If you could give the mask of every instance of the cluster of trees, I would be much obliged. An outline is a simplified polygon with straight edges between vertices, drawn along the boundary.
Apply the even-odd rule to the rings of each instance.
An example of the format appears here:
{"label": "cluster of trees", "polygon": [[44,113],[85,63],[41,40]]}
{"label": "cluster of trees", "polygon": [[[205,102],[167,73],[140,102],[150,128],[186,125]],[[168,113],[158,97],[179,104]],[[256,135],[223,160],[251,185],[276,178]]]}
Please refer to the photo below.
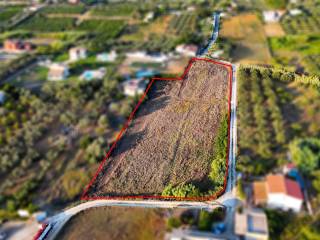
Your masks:
{"label": "cluster of trees", "polygon": [[[57,198],[59,194],[61,199],[69,200],[79,195],[87,181],[88,173],[83,171],[101,160],[108,145],[113,139],[107,139],[113,136],[119,126],[112,123],[116,121],[121,116],[126,117],[135,99],[125,99],[117,87],[117,80],[98,80],[87,82],[69,82],[56,84],[46,83],[37,95],[25,90],[6,85],[0,89],[6,93],[6,100],[4,105],[0,106],[0,174],[6,176],[0,185],[0,205],[9,211],[7,216],[13,216],[7,207],[8,203],[16,209],[28,207],[36,194],[39,198],[39,189],[43,187],[41,183],[47,181],[46,185],[48,186],[61,177],[62,184],[45,196],[51,198]],[[112,102],[118,106],[114,109],[109,107]],[[61,171],[63,165],[67,166],[66,171]],[[54,172],[55,180],[50,177]],[[67,162],[62,161],[67,155]],[[26,179],[23,184],[20,179]],[[70,179],[75,176],[75,180]]]}
{"label": "cluster of trees", "polygon": [[310,75],[310,76],[294,74],[283,69],[276,69],[261,67],[243,66],[239,68],[238,75],[239,93],[238,98],[239,130],[240,132],[239,137],[240,149],[239,162],[238,166],[241,171],[257,175],[268,172],[271,168],[276,166],[278,154],[285,153],[287,146],[288,136],[292,137],[292,129],[288,128],[282,108],[290,102],[291,98],[287,96],[286,90],[284,84],[294,82],[308,86],[319,86],[320,80],[318,76]]}
{"label": "cluster of trees", "polygon": [[280,240],[301,239],[311,240],[312,239],[320,239],[320,217],[319,213],[314,216],[298,216],[290,212],[283,212],[276,210],[266,210],[268,220],[270,239]]}
{"label": "cluster of trees", "polygon": [[162,196],[166,196],[185,197],[196,197],[200,196],[200,192],[199,190],[194,184],[190,183],[188,184],[181,184],[177,186],[172,186],[174,185],[170,184],[167,186],[165,188],[162,193]]}
{"label": "cluster of trees", "polygon": [[216,135],[214,146],[214,155],[211,164],[211,171],[210,169],[209,177],[212,182],[212,188],[210,192],[211,195],[215,193],[216,193],[223,188],[226,171],[227,152],[228,136],[228,114],[226,114],[221,120],[221,121],[217,136]]}
{"label": "cluster of trees", "polygon": [[[281,110],[278,104],[279,101],[275,92],[275,89],[272,81],[273,77],[270,72],[265,71],[263,72],[258,69],[240,68],[238,74],[239,94],[238,99],[239,103],[238,111],[240,123],[239,124],[239,129],[240,153],[238,166],[242,171],[250,173],[260,174],[267,171],[275,163],[269,158],[272,158],[273,148],[276,143],[280,144],[285,141],[285,132]],[[270,159],[267,161],[257,161],[257,159]]]}
{"label": "cluster of trees", "polygon": [[312,187],[316,190],[317,194],[317,199],[320,203],[320,138],[314,138],[308,137],[310,138],[304,138],[300,139],[300,138],[295,139],[289,144],[289,148],[290,152],[293,162],[297,165],[299,169],[308,179],[312,181]]}

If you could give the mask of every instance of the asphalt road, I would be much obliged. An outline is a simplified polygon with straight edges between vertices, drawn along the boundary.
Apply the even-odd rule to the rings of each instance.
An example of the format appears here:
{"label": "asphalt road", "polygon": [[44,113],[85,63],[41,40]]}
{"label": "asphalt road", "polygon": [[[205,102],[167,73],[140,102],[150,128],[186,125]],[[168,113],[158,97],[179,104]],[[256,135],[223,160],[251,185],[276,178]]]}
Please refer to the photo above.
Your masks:
{"label": "asphalt road", "polygon": [[220,15],[218,12],[214,12],[213,15],[213,27],[211,36],[209,40],[209,42],[205,48],[200,51],[200,55],[204,56],[205,55],[207,54],[209,49],[210,49],[217,39],[219,34]]}

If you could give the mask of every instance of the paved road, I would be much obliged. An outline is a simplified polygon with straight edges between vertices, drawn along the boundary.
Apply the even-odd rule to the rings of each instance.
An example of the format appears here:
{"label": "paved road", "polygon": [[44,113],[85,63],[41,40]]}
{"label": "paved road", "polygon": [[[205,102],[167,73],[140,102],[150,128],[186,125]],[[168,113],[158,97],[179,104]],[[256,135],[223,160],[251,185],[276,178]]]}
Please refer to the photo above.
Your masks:
{"label": "paved road", "polygon": [[221,13],[215,12],[214,12],[212,16],[213,18],[213,27],[211,36],[209,40],[209,42],[205,48],[200,51],[200,55],[204,56],[205,55],[207,54],[209,50],[216,41],[218,37],[219,33],[220,14]]}
{"label": "paved road", "polygon": [[229,157],[229,166],[227,186],[225,194],[215,201],[202,202],[176,201],[158,201],[146,200],[140,201],[118,200],[96,200],[87,202],[66,210],[57,215],[50,218],[49,221],[53,226],[48,235],[48,239],[54,239],[66,222],[73,216],[81,211],[91,208],[105,206],[141,207],[150,208],[190,208],[210,210],[222,206],[227,207],[227,215],[226,219],[227,227],[227,233],[233,233],[233,216],[235,207],[237,203],[235,185],[236,187],[236,172],[235,168],[236,160],[236,144],[237,140],[236,135],[236,103],[237,105],[236,96],[236,77],[235,73],[236,69],[236,65],[233,65],[232,93],[231,98],[230,136]]}
{"label": "paved road", "polygon": [[55,238],[64,225],[70,218],[78,213],[87,209],[105,206],[113,206],[132,207],[155,208],[175,208],[200,209],[211,210],[217,207],[221,207],[221,204],[217,202],[180,202],[176,201],[172,202],[168,201],[154,201],[150,200],[144,201],[117,200],[116,200],[94,200],[96,201],[91,201],[78,205],[75,207],[66,210],[61,213],[50,218],[48,222],[54,226],[50,231],[47,239],[51,240],[55,239]]}

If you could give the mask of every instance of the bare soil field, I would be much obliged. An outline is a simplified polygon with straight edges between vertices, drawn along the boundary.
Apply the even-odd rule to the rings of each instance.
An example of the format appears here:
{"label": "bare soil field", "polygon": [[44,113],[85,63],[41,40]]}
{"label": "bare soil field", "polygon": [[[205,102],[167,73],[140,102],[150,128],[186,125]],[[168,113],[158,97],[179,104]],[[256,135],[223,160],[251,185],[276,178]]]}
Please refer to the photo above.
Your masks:
{"label": "bare soil field", "polygon": [[79,240],[96,239],[110,240],[113,239],[121,240],[152,239],[163,239],[166,231],[165,215],[168,214],[166,210],[158,209],[131,208],[115,207],[101,207],[91,209],[81,212],[73,217],[69,221],[63,228],[57,237],[57,239]]}
{"label": "bare soil field", "polygon": [[279,24],[281,23],[268,23],[264,25],[264,29],[266,34],[266,36],[271,37],[280,37],[285,36],[285,33],[281,25]]}
{"label": "bare soil field", "polygon": [[222,22],[221,36],[227,38],[234,40],[236,47],[232,52],[231,56],[235,62],[245,63],[254,64],[252,63],[262,64],[271,63],[272,59],[268,46],[267,38],[265,33],[263,24],[256,15],[251,13],[243,14],[238,16],[234,16]]}
{"label": "bare soil field", "polygon": [[87,193],[88,197],[109,197],[147,195],[159,195],[168,184],[176,185],[188,183],[192,183],[204,191],[210,190],[210,182],[208,178],[211,162],[214,156],[214,143],[221,120],[228,113],[229,73],[226,67],[206,61],[194,61],[187,75],[182,80],[174,81],[156,80],[152,85],[148,94],[148,99],[139,108],[135,116],[126,131],[105,163]]}

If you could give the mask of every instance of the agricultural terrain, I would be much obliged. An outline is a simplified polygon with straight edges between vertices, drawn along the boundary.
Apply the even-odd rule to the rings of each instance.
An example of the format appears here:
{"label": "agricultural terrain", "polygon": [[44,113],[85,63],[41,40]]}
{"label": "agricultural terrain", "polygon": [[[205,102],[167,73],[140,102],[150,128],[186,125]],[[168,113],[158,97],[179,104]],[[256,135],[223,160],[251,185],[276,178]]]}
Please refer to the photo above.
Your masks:
{"label": "agricultural terrain", "polygon": [[[158,239],[163,239],[166,229],[166,225],[164,217],[165,211],[158,209],[128,208],[112,207],[106,207],[102,208],[96,208],[83,212],[72,218],[68,224],[62,230],[57,239],[79,240],[82,239]],[[78,229],[80,225],[82,229]]]}
{"label": "agricultural terrain", "polygon": [[268,48],[268,44],[266,35],[262,24],[258,17],[254,14],[250,13],[248,13],[235,16],[230,18],[222,22],[221,35],[222,37],[227,38],[233,41],[236,47],[231,51],[231,57],[234,62],[246,63],[263,64],[270,63],[272,62],[272,58]]}
{"label": "agricultural terrain", "polygon": [[222,188],[226,169],[226,159],[229,73],[225,67],[206,61],[195,61],[184,79],[175,81],[167,81],[161,80],[155,81],[148,93],[148,100],[143,103],[130,125],[99,173],[88,192],[89,197],[141,195],[172,195],[181,197],[196,196],[208,191],[210,195]]}

